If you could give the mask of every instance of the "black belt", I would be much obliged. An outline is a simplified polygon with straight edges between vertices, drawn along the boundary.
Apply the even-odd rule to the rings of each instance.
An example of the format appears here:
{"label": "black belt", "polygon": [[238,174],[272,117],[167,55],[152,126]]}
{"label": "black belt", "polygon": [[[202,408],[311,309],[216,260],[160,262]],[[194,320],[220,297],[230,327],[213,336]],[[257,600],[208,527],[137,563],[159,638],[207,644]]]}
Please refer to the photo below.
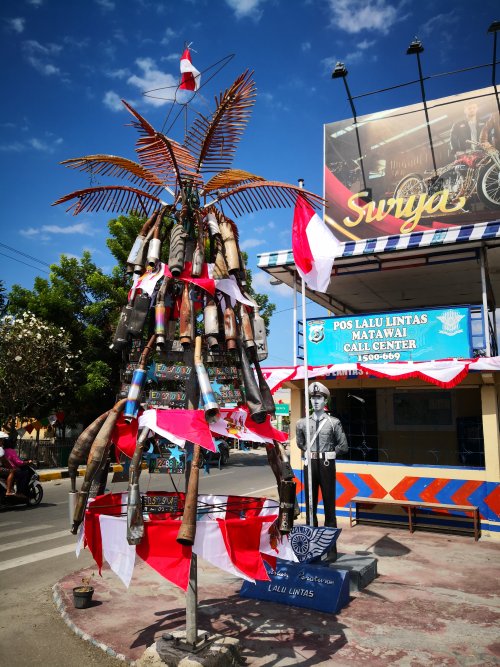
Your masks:
{"label": "black belt", "polygon": [[[326,454],[331,452],[323,452],[311,451],[310,454],[310,458],[313,460],[326,460]],[[329,460],[333,460],[335,459],[331,459]],[[305,455],[304,458],[306,458]]]}

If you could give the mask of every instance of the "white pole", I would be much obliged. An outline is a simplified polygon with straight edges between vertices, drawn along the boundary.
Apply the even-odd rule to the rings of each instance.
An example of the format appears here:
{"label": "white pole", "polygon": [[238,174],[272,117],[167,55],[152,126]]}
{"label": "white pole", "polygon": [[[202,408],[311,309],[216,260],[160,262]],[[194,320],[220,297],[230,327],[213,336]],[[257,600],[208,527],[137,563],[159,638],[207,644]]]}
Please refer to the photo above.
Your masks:
{"label": "white pole", "polygon": [[482,295],[483,317],[483,323],[485,336],[486,350],[486,356],[491,357],[491,348],[489,324],[488,301],[486,274],[486,263],[485,259],[486,251],[485,247],[480,249],[480,269],[481,277]]}
{"label": "white pole", "polygon": [[[305,462],[308,472],[307,497],[307,503],[309,524],[313,525],[313,500],[312,485],[311,462],[310,422],[309,407],[309,395],[308,386],[309,382],[308,375],[307,333],[306,324],[306,288],[304,279],[302,277],[301,285],[303,332],[303,347],[304,379],[304,393],[305,409],[306,431],[306,451]],[[304,184],[304,180],[299,178],[299,187],[303,188]]]}
{"label": "white pole", "polygon": [[297,274],[294,270],[293,281],[293,365],[297,367],[297,303]]}

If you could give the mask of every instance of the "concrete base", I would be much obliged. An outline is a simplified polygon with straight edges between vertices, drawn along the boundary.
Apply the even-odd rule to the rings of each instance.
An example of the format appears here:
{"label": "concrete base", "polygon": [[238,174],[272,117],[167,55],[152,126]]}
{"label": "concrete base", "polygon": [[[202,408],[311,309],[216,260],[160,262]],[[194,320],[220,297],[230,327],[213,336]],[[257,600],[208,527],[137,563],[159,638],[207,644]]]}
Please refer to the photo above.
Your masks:
{"label": "concrete base", "polygon": [[191,651],[179,648],[185,641],[185,631],[175,631],[171,633],[165,633],[163,637],[147,649],[141,658],[135,662],[136,667],[177,667],[228,667],[245,664],[241,654],[239,639],[219,635],[200,633],[200,638],[196,647]]}
{"label": "concrete base", "polygon": [[325,562],[330,568],[342,570],[348,570],[350,574],[350,592],[360,591],[373,581],[377,576],[377,559],[371,556],[354,554],[338,554],[337,559],[333,562],[329,561]]}

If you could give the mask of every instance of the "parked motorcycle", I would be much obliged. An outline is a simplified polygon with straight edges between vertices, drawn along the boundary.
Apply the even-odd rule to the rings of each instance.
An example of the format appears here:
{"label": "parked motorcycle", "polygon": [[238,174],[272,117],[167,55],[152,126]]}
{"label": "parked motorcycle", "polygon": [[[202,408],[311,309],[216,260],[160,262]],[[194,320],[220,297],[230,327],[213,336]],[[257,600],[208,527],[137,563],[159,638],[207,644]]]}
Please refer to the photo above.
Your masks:
{"label": "parked motorcycle", "polygon": [[43,488],[39,481],[39,475],[34,467],[31,463],[27,463],[22,467],[29,472],[29,476],[27,484],[28,488],[28,496],[6,495],[6,478],[0,476],[0,508],[23,504],[30,507],[34,507],[40,504],[43,498]]}
{"label": "parked motorcycle", "polygon": [[394,194],[395,199],[399,198],[405,201],[412,195],[418,196],[423,194],[431,196],[444,190],[448,191],[448,202],[455,205],[462,196],[467,202],[475,195],[487,208],[495,210],[500,208],[500,152],[492,146],[483,146],[480,142],[467,141],[474,149],[459,156],[452,162],[427,175],[412,173],[404,177],[397,185]]}

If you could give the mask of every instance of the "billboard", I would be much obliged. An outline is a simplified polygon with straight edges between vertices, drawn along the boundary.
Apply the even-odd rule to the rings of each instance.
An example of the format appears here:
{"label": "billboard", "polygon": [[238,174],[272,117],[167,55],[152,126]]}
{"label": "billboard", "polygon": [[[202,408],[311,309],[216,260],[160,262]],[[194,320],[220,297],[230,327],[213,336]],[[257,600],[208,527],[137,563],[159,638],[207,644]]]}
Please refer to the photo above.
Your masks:
{"label": "billboard", "polygon": [[427,102],[429,124],[422,103],[359,117],[356,127],[351,119],[325,125],[325,171],[324,194],[326,201],[325,220],[340,241],[356,240],[458,226],[500,219],[500,117],[493,86]]}
{"label": "billboard", "polygon": [[338,363],[364,363],[404,361],[425,361],[449,358],[471,358],[472,346],[469,307],[449,307],[414,311],[392,312],[344,317],[333,317],[307,320],[307,341],[308,363],[314,366]]}

